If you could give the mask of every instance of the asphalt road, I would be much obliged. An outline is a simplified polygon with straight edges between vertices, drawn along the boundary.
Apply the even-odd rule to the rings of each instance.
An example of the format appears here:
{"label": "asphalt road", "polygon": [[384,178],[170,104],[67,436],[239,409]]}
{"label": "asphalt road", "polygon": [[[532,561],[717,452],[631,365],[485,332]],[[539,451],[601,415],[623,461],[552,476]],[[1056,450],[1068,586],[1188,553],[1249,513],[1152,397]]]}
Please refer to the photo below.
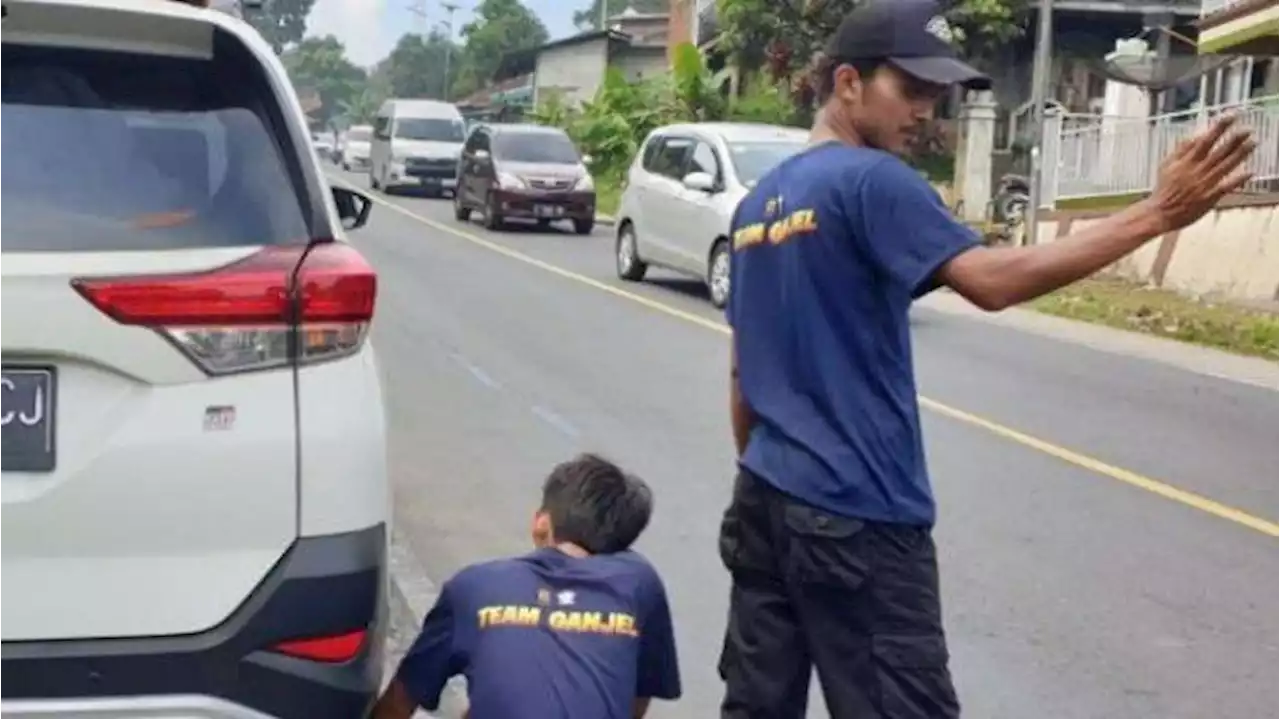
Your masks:
{"label": "asphalt road", "polygon": [[[976,319],[920,308],[915,315],[916,361],[925,403],[925,441],[941,513],[937,530],[953,669],[967,716],[1018,719],[1276,717],[1277,669],[1277,392]],[[397,532],[433,579],[442,579],[469,562],[528,549],[527,527],[542,477],[553,464],[581,450],[598,450],[645,477],[657,491],[656,517],[639,546],[665,576],[675,615],[686,695],[679,704],[658,707],[655,716],[714,717],[720,688],[715,668],[726,605],[727,580],[715,554],[715,536],[734,470],[726,403],[727,343],[718,317],[695,282],[660,277],[639,285],[615,281],[609,227],[590,237],[530,230],[494,234],[453,220],[448,201],[379,195],[369,225],[350,236],[379,271],[381,285],[375,333],[389,404]]]}

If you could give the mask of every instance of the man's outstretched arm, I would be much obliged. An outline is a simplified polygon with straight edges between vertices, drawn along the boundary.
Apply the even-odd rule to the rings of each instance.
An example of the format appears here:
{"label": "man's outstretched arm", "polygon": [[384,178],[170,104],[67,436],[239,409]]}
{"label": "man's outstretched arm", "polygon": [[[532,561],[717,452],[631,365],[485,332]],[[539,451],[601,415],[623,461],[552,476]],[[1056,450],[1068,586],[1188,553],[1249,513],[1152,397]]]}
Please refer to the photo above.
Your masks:
{"label": "man's outstretched arm", "polygon": [[939,269],[937,279],[980,308],[991,311],[1003,309],[1033,299],[1091,275],[1127,255],[1161,234],[1190,225],[1211,210],[1224,196],[1239,189],[1252,175],[1241,168],[1257,145],[1249,131],[1234,129],[1235,117],[1225,117],[1178,147],[1161,165],[1157,184],[1150,196],[1080,232],[1047,244],[1023,247],[988,248],[980,247],[958,254]]}

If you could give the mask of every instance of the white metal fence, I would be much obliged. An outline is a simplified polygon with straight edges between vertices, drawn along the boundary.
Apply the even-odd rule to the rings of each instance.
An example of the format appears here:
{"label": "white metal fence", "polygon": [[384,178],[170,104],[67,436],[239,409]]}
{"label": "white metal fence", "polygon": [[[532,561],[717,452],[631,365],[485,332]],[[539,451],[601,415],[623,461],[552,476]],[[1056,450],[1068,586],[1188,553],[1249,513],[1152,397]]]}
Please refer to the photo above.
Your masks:
{"label": "white metal fence", "polygon": [[1255,175],[1245,191],[1275,191],[1280,163],[1280,131],[1277,97],[1271,96],[1240,103],[1198,109],[1140,119],[1100,116],[1084,122],[1079,116],[1050,115],[1046,118],[1042,169],[1042,207],[1053,207],[1056,201],[1073,198],[1136,194],[1150,190],[1154,183],[1161,160],[1183,140],[1224,112],[1235,112],[1254,133],[1259,147],[1247,165]]}
{"label": "white metal fence", "polygon": [[1202,0],[1201,5],[1201,18],[1211,13],[1239,4],[1246,0]]}

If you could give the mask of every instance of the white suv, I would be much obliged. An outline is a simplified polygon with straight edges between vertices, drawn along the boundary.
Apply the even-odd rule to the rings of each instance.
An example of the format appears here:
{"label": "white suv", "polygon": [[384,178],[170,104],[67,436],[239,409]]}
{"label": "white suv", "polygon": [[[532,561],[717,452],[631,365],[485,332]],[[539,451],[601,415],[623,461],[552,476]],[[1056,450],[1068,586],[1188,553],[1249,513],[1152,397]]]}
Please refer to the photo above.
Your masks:
{"label": "white suv", "polygon": [[278,59],[254,29],[228,14],[165,0],[3,0],[3,252],[0,273],[3,366],[2,663],[4,717],[355,717],[365,712],[381,679],[389,506],[383,399],[374,354],[366,339],[375,309],[376,274],[342,235],[368,218],[368,199],[345,189],[330,189],[315,161],[301,108]]}
{"label": "white suv", "polygon": [[649,265],[656,265],[704,279],[714,306],[724,307],[729,291],[729,229],[736,206],[760,177],[786,158],[803,149],[808,140],[808,130],[750,123],[699,123],[661,127],[649,135],[630,169],[618,212],[616,256],[617,274],[624,280],[642,280]]}

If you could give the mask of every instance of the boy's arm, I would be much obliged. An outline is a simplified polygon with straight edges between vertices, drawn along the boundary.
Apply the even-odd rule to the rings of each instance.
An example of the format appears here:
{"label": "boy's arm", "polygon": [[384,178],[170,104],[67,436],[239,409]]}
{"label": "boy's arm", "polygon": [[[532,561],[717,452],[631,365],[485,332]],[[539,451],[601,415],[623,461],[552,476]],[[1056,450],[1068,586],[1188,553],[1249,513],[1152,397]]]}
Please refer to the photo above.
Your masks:
{"label": "boy's arm", "polygon": [[371,719],[409,719],[419,705],[433,712],[438,706],[441,694],[448,680],[462,670],[460,656],[455,643],[455,615],[450,588],[451,582],[447,582],[442,588],[435,605],[424,619],[422,629],[402,661],[394,677],[374,707]]}
{"label": "boy's arm", "polygon": [[645,592],[648,598],[641,627],[637,683],[633,713],[637,719],[643,716],[652,698],[671,700],[679,699],[682,693],[673,626],[664,586],[656,571],[652,571],[649,589]]}
{"label": "boy's arm", "polygon": [[369,719],[410,719],[417,708],[417,704],[410,696],[402,682],[397,678],[393,678],[387,688],[378,700],[373,709]]}

